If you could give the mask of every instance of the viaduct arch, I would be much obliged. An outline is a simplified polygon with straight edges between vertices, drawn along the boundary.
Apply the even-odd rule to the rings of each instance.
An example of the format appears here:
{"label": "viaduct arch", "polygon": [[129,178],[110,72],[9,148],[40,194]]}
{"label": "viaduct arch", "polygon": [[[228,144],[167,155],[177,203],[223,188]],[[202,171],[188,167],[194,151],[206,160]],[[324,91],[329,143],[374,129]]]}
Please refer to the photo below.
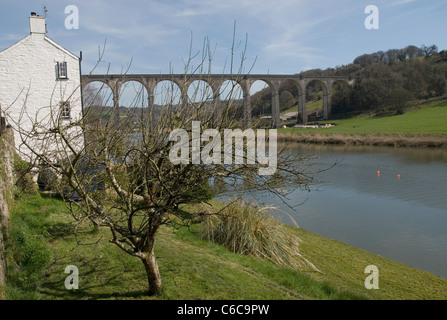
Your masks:
{"label": "viaduct arch", "polygon": [[171,81],[179,87],[181,92],[181,104],[184,105],[188,102],[188,89],[190,84],[195,81],[200,80],[206,82],[213,92],[213,102],[216,107],[220,97],[220,89],[223,83],[229,80],[234,81],[241,87],[243,94],[244,118],[244,125],[247,127],[251,125],[251,113],[250,90],[252,84],[256,81],[261,80],[268,84],[271,90],[272,96],[272,127],[277,128],[280,126],[280,118],[279,89],[281,84],[286,81],[291,81],[296,85],[298,92],[298,123],[302,124],[306,124],[307,120],[306,105],[306,87],[312,81],[317,80],[322,84],[323,92],[323,119],[327,120],[331,111],[331,89],[333,84],[338,81],[343,81],[351,86],[355,84],[355,79],[351,77],[335,76],[313,76],[249,74],[245,75],[211,74],[202,75],[198,74],[187,75],[183,74],[110,74],[108,75],[85,75],[81,76],[82,86],[84,89],[90,82],[101,82],[107,85],[111,89],[113,96],[114,106],[118,106],[120,89],[126,82],[133,81],[141,83],[147,91],[148,95],[148,104],[150,107],[154,105],[154,91],[157,84],[162,81]]}

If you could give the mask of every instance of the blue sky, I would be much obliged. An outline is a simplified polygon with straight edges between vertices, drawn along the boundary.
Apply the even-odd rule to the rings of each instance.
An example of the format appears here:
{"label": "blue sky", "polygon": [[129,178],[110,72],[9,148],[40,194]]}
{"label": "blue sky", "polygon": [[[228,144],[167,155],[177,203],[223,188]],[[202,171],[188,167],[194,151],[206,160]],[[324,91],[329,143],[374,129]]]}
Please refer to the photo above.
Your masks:
{"label": "blue sky", "polygon": [[[98,50],[106,43],[104,58],[94,73],[105,73],[110,64],[110,73],[119,73],[131,63],[129,73],[183,73],[184,61],[188,58],[192,36],[192,52],[200,55],[192,62],[197,64],[202,50],[204,38],[208,38],[213,54],[212,73],[228,72],[233,38],[233,26],[236,21],[235,39],[236,51],[234,58],[238,62],[247,36],[248,40],[245,61],[245,72],[279,74],[291,74],[314,68],[327,68],[350,63],[359,55],[392,48],[402,48],[408,45],[436,44],[441,49],[447,49],[447,0],[441,0],[291,0],[226,0],[222,1],[204,0],[151,0],[147,1],[139,0],[120,1],[112,0],[83,0],[75,1],[47,0],[37,1],[25,0],[5,1],[0,2],[0,50],[8,47],[29,33],[28,17],[31,11],[44,15],[43,6],[47,5],[47,36],[77,55],[83,51],[83,73],[89,73],[98,59]],[[368,15],[364,12],[367,5],[376,5],[379,10],[379,30],[367,30],[363,24]],[[64,22],[68,15],[64,10],[68,5],[75,5],[79,10],[79,29],[66,29]]]}

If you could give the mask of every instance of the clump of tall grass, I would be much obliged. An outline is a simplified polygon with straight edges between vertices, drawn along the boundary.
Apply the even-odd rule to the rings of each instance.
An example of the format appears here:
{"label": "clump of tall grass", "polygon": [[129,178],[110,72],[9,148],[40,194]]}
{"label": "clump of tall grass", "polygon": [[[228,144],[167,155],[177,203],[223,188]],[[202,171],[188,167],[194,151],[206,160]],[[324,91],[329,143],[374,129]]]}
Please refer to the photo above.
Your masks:
{"label": "clump of tall grass", "polygon": [[286,233],[280,223],[275,219],[271,208],[262,207],[246,202],[232,201],[234,202],[227,203],[223,209],[216,213],[212,211],[212,208],[207,208],[208,213],[202,223],[201,238],[208,241],[219,244],[224,246],[236,254],[247,255],[257,258],[269,260],[278,265],[299,269],[310,267],[315,271],[319,271],[316,267],[299,253],[299,243],[301,240],[297,237]]}

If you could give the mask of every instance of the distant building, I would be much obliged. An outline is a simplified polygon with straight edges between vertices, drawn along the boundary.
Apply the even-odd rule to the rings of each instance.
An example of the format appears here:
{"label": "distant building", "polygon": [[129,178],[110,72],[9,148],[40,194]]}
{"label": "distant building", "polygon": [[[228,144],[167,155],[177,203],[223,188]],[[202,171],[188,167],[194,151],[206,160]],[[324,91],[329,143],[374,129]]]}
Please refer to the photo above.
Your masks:
{"label": "distant building", "polygon": [[287,112],[289,113],[285,113],[280,116],[280,120],[283,121],[297,121],[298,119],[298,112]]}
{"label": "distant building", "polygon": [[[18,126],[25,130],[30,130],[35,119],[43,125],[53,126],[55,122],[55,118],[63,123],[68,123],[82,115],[81,89],[80,58],[53,41],[46,36],[46,22],[44,17],[32,13],[29,18],[30,34],[21,40],[4,50],[0,52],[0,100],[1,108],[7,115],[8,122],[13,128]],[[25,156],[30,154],[27,148],[21,144],[21,139],[16,130],[15,135],[15,144]],[[51,109],[53,118],[49,116]]]}

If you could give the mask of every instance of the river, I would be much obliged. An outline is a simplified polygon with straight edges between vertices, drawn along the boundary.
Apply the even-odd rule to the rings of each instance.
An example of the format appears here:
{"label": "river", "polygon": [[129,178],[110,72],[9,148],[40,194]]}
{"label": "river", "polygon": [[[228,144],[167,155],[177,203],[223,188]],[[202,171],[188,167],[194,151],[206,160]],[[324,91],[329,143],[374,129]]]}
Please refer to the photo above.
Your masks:
{"label": "river", "polygon": [[265,192],[257,192],[256,198],[265,203],[274,205],[281,211],[280,218],[284,223],[292,224],[288,214],[294,218],[300,227],[319,234],[380,255],[416,268],[447,278],[447,149],[426,149],[352,146],[310,145],[294,143],[288,146],[290,151],[305,154],[313,154],[317,156],[311,168],[315,170],[327,168],[337,161],[333,168],[314,175],[315,181],[312,185],[310,192],[298,189],[288,195],[288,206],[276,197]]}

